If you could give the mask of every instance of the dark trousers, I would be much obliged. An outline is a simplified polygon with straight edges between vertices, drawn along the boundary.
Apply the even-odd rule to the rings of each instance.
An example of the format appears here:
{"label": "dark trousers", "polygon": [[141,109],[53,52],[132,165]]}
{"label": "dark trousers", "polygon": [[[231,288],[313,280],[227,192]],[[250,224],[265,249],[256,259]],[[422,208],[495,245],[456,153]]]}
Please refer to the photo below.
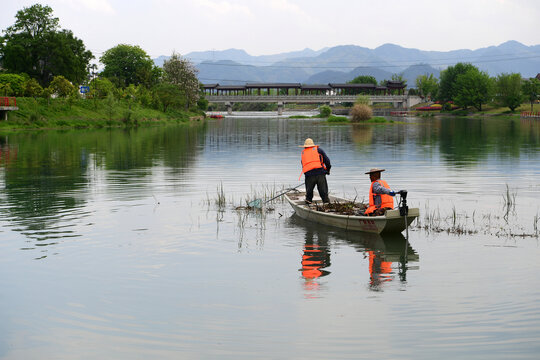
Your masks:
{"label": "dark trousers", "polygon": [[311,202],[313,198],[313,192],[315,185],[317,185],[317,189],[321,198],[325,203],[329,203],[328,192],[328,187],[326,179],[326,175],[320,174],[322,175],[305,176],[306,198],[307,201]]}

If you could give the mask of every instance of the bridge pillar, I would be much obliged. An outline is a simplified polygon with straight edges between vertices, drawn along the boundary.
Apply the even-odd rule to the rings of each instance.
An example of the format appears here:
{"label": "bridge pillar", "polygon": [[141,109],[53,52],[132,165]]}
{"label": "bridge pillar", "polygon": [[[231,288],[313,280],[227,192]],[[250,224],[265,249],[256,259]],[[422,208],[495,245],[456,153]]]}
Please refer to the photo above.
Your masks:
{"label": "bridge pillar", "polygon": [[227,112],[230,116],[232,113],[232,105],[234,105],[230,102],[226,102],[225,105],[227,108]]}
{"label": "bridge pillar", "polygon": [[283,113],[284,103],[282,102],[278,102],[277,107],[278,105],[278,115],[282,115]]}

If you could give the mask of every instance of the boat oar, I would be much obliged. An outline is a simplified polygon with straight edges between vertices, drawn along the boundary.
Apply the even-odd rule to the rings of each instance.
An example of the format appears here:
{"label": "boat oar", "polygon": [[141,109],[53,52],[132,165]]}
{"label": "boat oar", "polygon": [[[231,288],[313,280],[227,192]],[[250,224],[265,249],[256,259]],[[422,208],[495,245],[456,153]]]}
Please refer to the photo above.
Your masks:
{"label": "boat oar", "polygon": [[291,191],[296,189],[301,186],[305,184],[304,183],[300,183],[300,184],[292,188],[290,188],[283,192],[279,194],[264,202],[263,203],[261,199],[256,199],[252,201],[248,202],[248,207],[254,208],[258,208],[259,209],[263,207],[261,206],[287,193]]}

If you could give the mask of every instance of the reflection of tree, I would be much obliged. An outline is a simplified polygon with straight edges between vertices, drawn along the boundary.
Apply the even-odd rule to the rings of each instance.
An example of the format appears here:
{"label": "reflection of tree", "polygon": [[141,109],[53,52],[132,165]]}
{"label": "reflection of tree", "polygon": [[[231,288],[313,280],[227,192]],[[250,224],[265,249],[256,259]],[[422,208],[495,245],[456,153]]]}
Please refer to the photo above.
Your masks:
{"label": "reflection of tree", "polygon": [[352,139],[355,144],[362,146],[366,145],[370,146],[373,141],[373,126],[367,125],[353,125],[352,128]]}
{"label": "reflection of tree", "polygon": [[[123,172],[122,181],[138,180],[135,186],[146,186],[141,184],[140,178],[152,174],[152,168],[157,163],[162,163],[176,173],[187,171],[196,156],[196,150],[200,143],[204,141],[204,126],[187,126],[161,127],[125,130],[119,129],[86,131],[82,130],[67,132],[55,131],[9,134],[9,144],[6,136],[0,136],[0,142],[3,157],[0,166],[4,167],[5,205],[1,209],[22,234],[39,239],[51,238],[53,233],[60,237],[59,231],[51,231],[67,216],[73,217],[75,212],[86,204],[85,189],[91,179],[90,173],[103,169]],[[8,153],[17,155],[10,157],[8,162],[5,158]],[[63,236],[67,236],[68,231],[64,231]]]}
{"label": "reflection of tree", "polygon": [[457,118],[455,119],[447,119],[435,120],[440,122],[440,130],[439,137],[441,153],[445,155],[445,159],[454,164],[475,162],[481,159],[487,158],[489,154],[505,155],[511,157],[519,157],[522,148],[536,148],[540,142],[538,131],[532,133],[529,128],[516,120],[500,119],[481,119]]}

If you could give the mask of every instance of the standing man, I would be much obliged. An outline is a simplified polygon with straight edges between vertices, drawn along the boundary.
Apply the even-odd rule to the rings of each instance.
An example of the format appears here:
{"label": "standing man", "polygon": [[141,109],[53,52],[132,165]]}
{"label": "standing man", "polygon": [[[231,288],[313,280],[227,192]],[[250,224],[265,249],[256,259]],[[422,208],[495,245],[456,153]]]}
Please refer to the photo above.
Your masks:
{"label": "standing man", "polygon": [[383,215],[385,209],[393,209],[394,206],[392,197],[395,196],[395,192],[391,190],[388,184],[383,180],[381,180],[381,172],[385,171],[385,169],[374,168],[364,174],[369,174],[371,183],[369,194],[369,207],[365,211],[365,215]]}
{"label": "standing man", "polygon": [[316,146],[311,138],[307,138],[303,146],[298,146],[304,148],[301,157],[302,171],[300,175],[305,174],[306,199],[306,203],[311,203],[313,198],[313,191],[316,184],[320,196],[324,203],[329,203],[328,192],[328,187],[326,179],[326,175],[330,173],[331,164],[329,159],[325,152],[317,145]]}

